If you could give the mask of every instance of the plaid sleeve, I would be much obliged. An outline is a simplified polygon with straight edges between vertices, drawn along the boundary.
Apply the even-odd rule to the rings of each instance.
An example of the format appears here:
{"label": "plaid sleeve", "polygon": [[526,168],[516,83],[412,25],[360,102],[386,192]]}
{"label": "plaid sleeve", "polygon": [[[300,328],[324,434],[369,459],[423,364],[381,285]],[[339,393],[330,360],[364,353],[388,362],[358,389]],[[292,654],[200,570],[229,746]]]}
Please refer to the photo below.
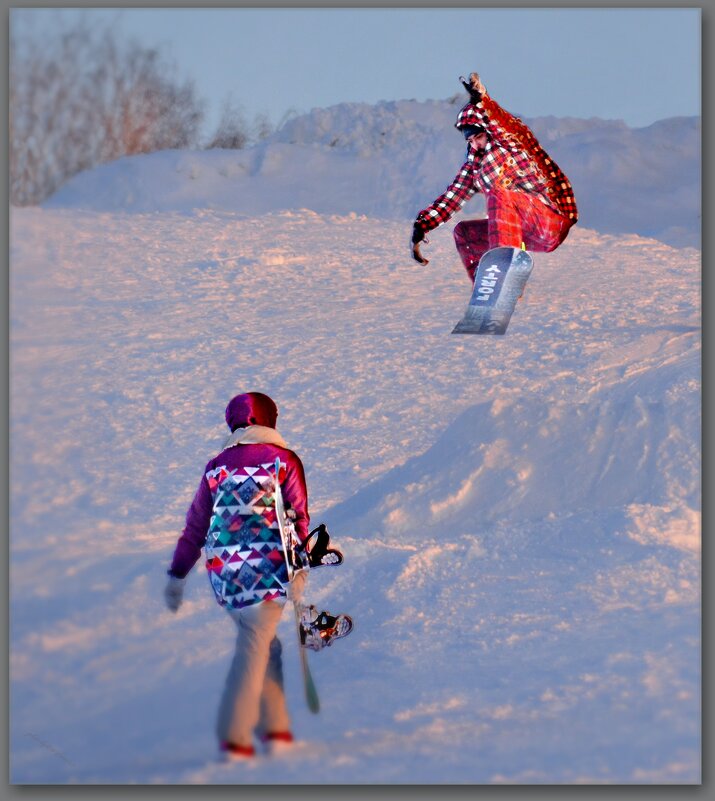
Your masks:
{"label": "plaid sleeve", "polygon": [[432,230],[448,220],[463,207],[466,202],[478,191],[473,179],[471,161],[466,161],[446,191],[441,195],[429,206],[418,213],[416,221],[425,232]]}

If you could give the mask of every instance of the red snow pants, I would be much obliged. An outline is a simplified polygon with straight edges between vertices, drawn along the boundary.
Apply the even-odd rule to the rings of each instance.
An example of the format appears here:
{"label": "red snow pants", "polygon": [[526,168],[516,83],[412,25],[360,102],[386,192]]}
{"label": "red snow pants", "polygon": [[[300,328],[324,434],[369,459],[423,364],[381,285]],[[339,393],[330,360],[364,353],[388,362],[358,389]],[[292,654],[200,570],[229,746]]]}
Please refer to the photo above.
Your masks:
{"label": "red snow pants", "polygon": [[503,190],[496,190],[486,195],[488,219],[462,221],[455,226],[453,233],[458,253],[473,284],[480,257],[488,250],[496,247],[505,246],[520,248],[523,242],[527,250],[534,252],[549,252],[554,250],[564,241],[572,223],[528,193]]}

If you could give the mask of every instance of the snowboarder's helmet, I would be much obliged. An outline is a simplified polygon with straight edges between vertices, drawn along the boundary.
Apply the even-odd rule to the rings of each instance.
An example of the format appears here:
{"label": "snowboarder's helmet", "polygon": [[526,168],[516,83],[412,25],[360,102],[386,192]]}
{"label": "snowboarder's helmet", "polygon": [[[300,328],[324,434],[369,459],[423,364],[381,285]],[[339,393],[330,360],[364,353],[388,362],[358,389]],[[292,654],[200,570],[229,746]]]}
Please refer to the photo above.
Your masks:
{"label": "snowboarder's helmet", "polygon": [[468,140],[470,137],[478,135],[484,133],[486,129],[484,127],[477,125],[466,125],[459,129],[464,136],[464,138]]}
{"label": "snowboarder's helmet", "polygon": [[229,403],[226,409],[225,418],[231,431],[251,425],[261,425],[275,428],[278,414],[277,406],[269,396],[259,392],[250,392],[235,396]]}
{"label": "snowboarder's helmet", "polygon": [[460,111],[454,126],[461,132],[466,128],[473,127],[485,130],[482,124],[483,121],[477,108],[474,103],[467,103]]}

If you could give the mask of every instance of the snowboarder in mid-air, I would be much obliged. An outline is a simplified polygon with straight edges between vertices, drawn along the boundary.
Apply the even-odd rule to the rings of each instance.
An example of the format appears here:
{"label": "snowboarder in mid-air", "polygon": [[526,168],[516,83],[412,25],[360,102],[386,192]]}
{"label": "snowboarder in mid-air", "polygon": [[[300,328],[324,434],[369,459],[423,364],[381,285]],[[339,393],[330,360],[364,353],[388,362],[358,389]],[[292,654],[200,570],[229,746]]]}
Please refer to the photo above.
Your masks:
{"label": "snowboarder in mid-air", "polygon": [[463,135],[468,143],[466,160],[449,188],[429,206],[418,213],[413,227],[412,256],[418,263],[427,264],[420,248],[426,234],[451,218],[477,191],[485,194],[487,219],[467,220],[457,223],[453,232],[457,250],[472,283],[482,255],[489,250],[503,246],[537,252],[551,252],[561,244],[579,217],[571,184],[556,164],[541,147],[530,129],[491,98],[477,73],[471,73],[469,81],[461,81],[471,97],[459,113],[455,126]]}
{"label": "snowboarder in mid-air", "polygon": [[333,616],[301,603],[309,567],[341,564],[341,551],[329,547],[329,537],[323,524],[309,533],[308,500],[303,465],[275,428],[278,410],[272,399],[263,393],[251,392],[235,396],[226,407],[225,419],[232,432],[220,453],[207,464],[187,515],[185,527],[175,549],[165,592],[166,605],[175,613],[181,605],[186,577],[205,549],[207,573],[219,604],[227,610],[238,628],[236,648],[219,707],[217,730],[220,747],[227,759],[252,758],[256,735],[270,754],[294,741],[283,688],[282,648],[276,632],[287,598],[293,601],[300,639],[306,693],[313,712],[319,707],[303,648],[318,650],[350,632],[353,622],[345,615]]}

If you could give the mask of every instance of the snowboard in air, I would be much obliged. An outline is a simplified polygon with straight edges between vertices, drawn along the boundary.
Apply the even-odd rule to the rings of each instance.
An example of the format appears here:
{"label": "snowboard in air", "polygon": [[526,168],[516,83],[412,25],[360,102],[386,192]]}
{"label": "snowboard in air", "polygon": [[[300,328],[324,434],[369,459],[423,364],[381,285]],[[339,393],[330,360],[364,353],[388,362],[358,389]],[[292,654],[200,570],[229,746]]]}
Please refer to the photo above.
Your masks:
{"label": "snowboard in air", "polygon": [[473,292],[463,317],[453,329],[452,334],[489,334],[500,335],[505,334],[515,307],[533,267],[533,258],[526,250],[509,247],[498,247],[486,252],[480,260],[476,274]]}

